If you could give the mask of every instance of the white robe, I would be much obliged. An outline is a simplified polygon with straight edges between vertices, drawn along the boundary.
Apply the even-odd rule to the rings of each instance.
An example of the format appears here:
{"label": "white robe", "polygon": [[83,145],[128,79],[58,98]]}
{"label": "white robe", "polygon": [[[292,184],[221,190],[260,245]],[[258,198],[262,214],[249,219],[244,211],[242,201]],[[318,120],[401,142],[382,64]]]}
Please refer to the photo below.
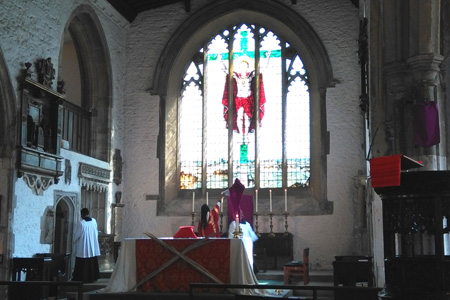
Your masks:
{"label": "white robe", "polygon": [[[258,240],[258,236],[257,236],[248,222],[244,222],[246,223],[241,223],[239,224],[242,232],[242,234],[241,238],[243,242],[247,255],[250,265],[253,269],[253,242],[257,240]],[[236,226],[236,222],[232,221],[229,226],[228,235],[229,238],[233,238],[234,236],[233,234],[235,230]]]}
{"label": "white robe", "polygon": [[92,217],[90,222],[83,219],[79,221],[75,229],[74,236],[74,242],[76,243],[75,250],[75,256],[82,258],[89,258],[97,256],[100,256],[100,250],[98,240],[98,229],[96,220]]}

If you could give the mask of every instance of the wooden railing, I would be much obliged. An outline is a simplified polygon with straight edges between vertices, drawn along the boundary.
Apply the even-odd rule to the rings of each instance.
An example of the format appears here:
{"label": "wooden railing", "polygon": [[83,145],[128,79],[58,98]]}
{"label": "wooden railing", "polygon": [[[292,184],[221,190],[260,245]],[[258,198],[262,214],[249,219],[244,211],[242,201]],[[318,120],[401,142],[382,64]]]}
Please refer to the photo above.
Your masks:
{"label": "wooden railing", "polygon": [[92,113],[78,106],[67,101],[63,101],[62,105],[62,130],[61,135],[63,140],[67,141],[69,145],[69,149],[82,154],[89,155],[90,143],[91,119]]}
{"label": "wooden railing", "polygon": [[[56,295],[54,295],[56,299],[59,299],[59,287],[63,287],[77,286],[77,299],[83,299],[83,282],[79,281],[60,282],[56,281],[0,281],[0,286],[7,286],[10,290],[12,288],[19,289],[22,291],[26,291],[33,288],[52,287],[56,287]],[[8,296],[7,300],[12,300],[19,299],[13,295]],[[32,295],[39,299],[45,299],[45,295]]]}
{"label": "wooden railing", "polygon": [[[190,283],[189,298],[191,300],[196,299],[194,292],[197,289],[201,290],[199,294],[205,293],[205,289],[223,289],[244,290],[248,289],[259,290],[273,290],[274,294],[273,297],[281,297],[279,296],[283,291],[290,290],[298,290],[309,291],[313,294],[307,298],[312,297],[313,300],[318,300],[318,291],[330,291],[334,292],[334,299],[353,299],[378,300],[378,294],[384,289],[377,287],[368,287],[346,286],[315,286],[285,285],[264,285],[226,284],[204,283]],[[268,296],[266,295],[257,296],[252,294],[251,299],[264,299]],[[199,295],[200,300],[204,298]]]}

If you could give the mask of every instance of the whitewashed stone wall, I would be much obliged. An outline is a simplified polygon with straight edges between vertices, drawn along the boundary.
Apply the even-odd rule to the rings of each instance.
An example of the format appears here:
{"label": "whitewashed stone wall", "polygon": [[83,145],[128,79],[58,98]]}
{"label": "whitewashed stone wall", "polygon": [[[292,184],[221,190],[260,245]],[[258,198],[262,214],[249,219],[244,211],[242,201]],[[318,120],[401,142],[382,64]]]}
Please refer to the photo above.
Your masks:
{"label": "whitewashed stone wall", "polygon": [[[361,175],[365,176],[364,120],[359,108],[359,90],[360,86],[358,57],[356,52],[359,27],[358,9],[352,6],[350,1],[342,0],[319,1],[311,0],[304,0],[292,5],[290,0],[280,2],[294,10],[309,22],[323,42],[330,58],[334,75],[339,84],[327,90],[327,122],[331,137],[330,154],[328,158],[328,199],[334,203],[334,211],[333,215],[293,217],[289,219],[289,229],[294,235],[295,259],[301,258],[301,252],[304,247],[310,247],[312,267],[318,269],[332,269],[333,256],[358,254],[360,247],[355,244],[355,221],[353,216],[360,199],[357,199],[357,178]],[[125,115],[126,117],[124,167],[126,191],[124,195],[125,201],[123,235],[130,237],[141,237],[143,232],[149,231],[159,236],[172,236],[180,225],[191,225],[191,217],[178,217],[156,216],[156,201],[146,199],[146,195],[158,195],[158,160],[156,156],[156,140],[159,128],[159,97],[150,95],[146,90],[151,87],[155,66],[169,38],[188,17],[209,2],[205,1],[192,1],[191,6],[191,13],[185,13],[182,3],[172,5],[139,14],[131,26],[127,45],[128,55],[127,86]],[[274,231],[284,232],[284,217],[274,217]],[[267,219],[260,220],[260,231],[269,232]]]}
{"label": "whitewashed stone wall", "polygon": [[[112,184],[111,191],[122,190],[124,207],[122,237],[142,237],[144,232],[149,231],[158,236],[172,236],[180,225],[190,225],[191,217],[178,217],[156,216],[156,200],[146,200],[146,195],[157,195],[159,183],[159,161],[157,157],[157,140],[159,129],[159,96],[150,95],[148,91],[152,84],[156,64],[169,38],[187,18],[210,1],[205,0],[191,1],[191,13],[186,13],[182,2],[139,14],[133,23],[129,24],[103,0],[48,1],[0,0],[0,52],[7,64],[14,90],[18,91],[16,78],[24,62],[50,56],[57,67],[64,29],[74,9],[80,5],[92,6],[100,20],[107,39],[113,77],[113,121],[111,134],[114,148],[122,150],[123,162],[123,183],[118,187]],[[358,178],[365,175],[364,120],[359,108],[359,66],[356,52],[359,26],[358,10],[347,0],[300,0],[294,5],[288,0],[279,1],[295,11],[311,24],[327,48],[337,85],[327,90],[327,124],[331,139],[330,150],[328,157],[328,198],[334,205],[333,215],[313,216],[301,216],[289,218],[289,229],[294,235],[294,259],[301,259],[301,249],[308,246],[311,250],[311,262],[314,269],[332,269],[333,256],[359,254],[359,245],[355,245],[355,216],[360,201],[357,197]],[[41,218],[45,208],[53,203],[53,191],[58,190],[79,192],[78,178],[72,178],[72,184],[68,186],[62,181],[45,192],[43,196],[34,196],[19,177],[14,184],[14,251],[13,256],[28,256],[38,252],[48,252],[48,245],[39,243]],[[284,217],[274,217],[274,231],[284,231]],[[261,218],[260,231],[268,232],[267,218]],[[73,170],[79,158],[64,150],[62,155],[72,157]],[[105,167],[112,167],[106,162],[96,162]]]}
{"label": "whitewashed stone wall", "polygon": [[[29,257],[36,253],[47,253],[52,251],[50,244],[44,243],[42,237],[45,230],[45,213],[47,208],[50,207],[54,210],[56,206],[55,192],[73,193],[77,195],[76,211],[75,212],[77,218],[79,218],[80,202],[80,193],[81,185],[78,176],[78,169],[80,161],[86,164],[94,165],[100,168],[109,169],[109,163],[84,156],[74,152],[62,149],[61,154],[64,158],[70,160],[72,168],[71,173],[71,184],[66,184],[63,175],[58,183],[50,186],[41,196],[34,195],[32,191],[26,184],[23,178],[18,178],[15,187],[14,224],[13,228],[14,244],[14,257]],[[111,219],[110,213],[106,218]]]}
{"label": "whitewashed stone wall", "polygon": [[[113,102],[112,149],[122,149],[123,111],[123,105],[126,63],[125,51],[126,35],[129,25],[127,21],[105,1],[76,0],[72,1],[49,1],[9,0],[0,2],[0,53],[6,63],[10,78],[16,98],[16,106],[18,110],[20,101],[17,78],[25,62],[34,62],[39,59],[50,57],[54,65],[56,72],[58,72],[58,62],[63,44],[64,30],[73,15],[74,11],[85,11],[89,8],[93,10],[100,22],[108,44],[111,63],[113,90]],[[51,251],[49,244],[42,243],[41,234],[45,209],[49,206],[54,207],[54,191],[76,192],[78,202],[81,188],[77,176],[79,162],[95,165],[101,168],[112,169],[112,164],[83,156],[73,152],[62,149],[61,156],[71,160],[72,168],[72,177],[71,184],[64,184],[64,174],[58,184],[54,184],[40,196],[34,195],[22,178],[14,177],[12,189],[12,199],[3,194],[3,200],[10,201],[12,208],[12,219],[10,257],[29,257],[36,253],[47,252]],[[108,206],[114,199],[112,192],[123,187],[110,184],[110,190]],[[56,83],[58,79],[58,73],[55,78],[52,89],[56,90]],[[109,212],[107,218],[111,217]]]}

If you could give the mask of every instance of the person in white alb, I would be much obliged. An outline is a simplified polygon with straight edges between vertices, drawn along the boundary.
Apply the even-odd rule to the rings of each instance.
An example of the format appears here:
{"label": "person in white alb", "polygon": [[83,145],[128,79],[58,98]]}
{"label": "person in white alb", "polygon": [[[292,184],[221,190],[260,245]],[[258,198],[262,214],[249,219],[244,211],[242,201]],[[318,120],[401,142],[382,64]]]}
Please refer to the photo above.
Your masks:
{"label": "person in white alb", "polygon": [[86,207],[81,210],[81,219],[76,226],[74,234],[75,250],[75,254],[76,258],[72,281],[80,281],[87,283],[95,282],[99,277],[99,273],[98,256],[100,256],[100,249],[98,239],[98,229],[96,219],[89,217],[89,211]]}
{"label": "person in white alb", "polygon": [[[256,234],[253,230],[251,226],[243,217],[242,211],[241,213],[241,218],[239,226],[241,234],[239,235],[242,240],[247,254],[248,260],[250,264],[251,267],[254,268],[253,253],[253,243],[258,240],[258,236]],[[234,237],[234,233],[236,229],[236,221],[232,221],[229,226],[228,235],[229,239]]]}

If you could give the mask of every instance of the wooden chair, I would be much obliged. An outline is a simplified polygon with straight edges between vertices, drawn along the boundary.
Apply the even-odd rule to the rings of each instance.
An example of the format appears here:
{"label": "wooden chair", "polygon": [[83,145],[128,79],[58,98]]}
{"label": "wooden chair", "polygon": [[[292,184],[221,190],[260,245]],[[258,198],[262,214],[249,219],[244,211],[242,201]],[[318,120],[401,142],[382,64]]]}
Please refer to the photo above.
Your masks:
{"label": "wooden chair", "polygon": [[302,276],[304,285],[310,284],[309,283],[309,248],[305,248],[303,251],[303,260],[301,261],[290,262],[285,264],[284,267],[284,285],[288,285],[292,276]]}

